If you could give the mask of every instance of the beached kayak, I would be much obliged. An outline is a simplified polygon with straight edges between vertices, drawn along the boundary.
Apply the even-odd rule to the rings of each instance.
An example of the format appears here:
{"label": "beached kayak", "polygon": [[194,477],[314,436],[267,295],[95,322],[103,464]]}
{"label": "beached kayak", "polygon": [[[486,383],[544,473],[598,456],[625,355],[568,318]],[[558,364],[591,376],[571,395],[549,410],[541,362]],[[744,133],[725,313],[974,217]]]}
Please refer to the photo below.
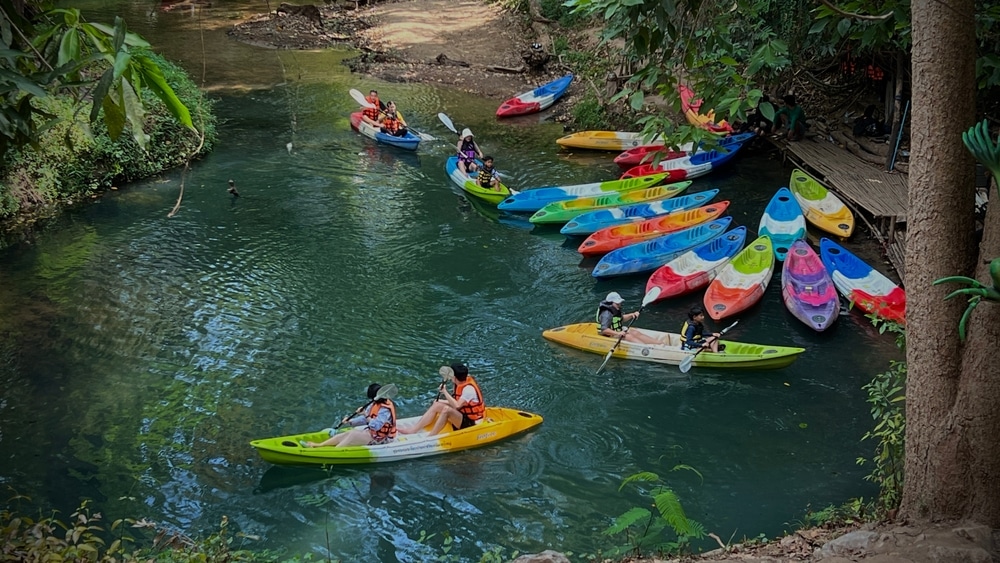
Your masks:
{"label": "beached kayak", "polygon": [[461,188],[467,193],[480,199],[495,205],[514,194],[519,193],[511,190],[501,182],[498,183],[498,190],[480,187],[475,178],[478,173],[469,174],[463,173],[458,167],[458,156],[452,156],[447,159],[446,164],[446,171],[453,182]]}
{"label": "beached kayak", "polygon": [[648,241],[623,247],[606,254],[595,267],[592,273],[593,277],[607,277],[631,274],[655,270],[694,247],[722,235],[730,225],[732,217],[725,217],[706,223],[700,224],[675,232],[662,235]]}
{"label": "beached kayak", "polygon": [[839,198],[824,187],[816,180],[801,170],[795,168],[792,172],[789,187],[798,202],[807,221],[821,230],[839,237],[846,238],[851,235],[855,226],[855,220],[852,213]]}
{"label": "beached kayak", "polygon": [[362,120],[362,112],[355,112],[350,115],[350,121],[352,128],[356,130],[365,136],[385,144],[408,150],[417,150],[421,139],[408,130],[404,136],[397,136],[383,133],[380,128],[374,126]]}
{"label": "beached kayak", "polygon": [[724,201],[689,210],[679,211],[639,222],[602,229],[591,234],[578,248],[578,252],[585,255],[598,255],[608,253],[621,248],[639,243],[720,217],[728,208],[730,201]]}
{"label": "beached kayak", "polygon": [[573,74],[568,74],[532,90],[518,95],[507,100],[496,110],[497,117],[507,117],[535,113],[548,108],[566,92],[573,79]]}
{"label": "beached kayak", "polygon": [[556,143],[565,148],[578,148],[596,150],[622,151],[645,144],[663,143],[662,137],[658,137],[648,140],[644,140],[642,133],[630,132],[600,131],[583,131],[568,135],[556,140]]}
{"label": "beached kayak", "polygon": [[852,253],[830,239],[822,238],[820,242],[820,256],[838,292],[866,313],[874,314],[905,325],[906,294],[904,290]]}
{"label": "beached kayak", "polygon": [[[431,427],[415,434],[406,435],[400,434],[389,444],[348,447],[324,447],[308,448],[300,446],[300,441],[320,442],[329,437],[328,431],[322,431],[255,440],[250,443],[265,461],[280,465],[330,465],[379,463],[403,460],[454,452],[490,444],[526,431],[542,423],[543,419],[538,415],[514,409],[487,406],[485,419],[477,425],[462,430],[446,431],[434,436],[426,436]],[[412,417],[399,420],[398,425],[413,425],[420,417]]]}
{"label": "beached kayak", "polygon": [[758,234],[770,236],[776,259],[782,261],[794,241],[806,238],[806,221],[799,205],[789,189],[783,186],[776,193],[766,206],[759,225]]}
{"label": "beached kayak", "polygon": [[805,240],[795,240],[791,246],[782,268],[782,295],[785,306],[797,319],[816,331],[822,331],[828,328],[838,317],[840,305],[835,287],[820,258]]}
{"label": "beached kayak", "polygon": [[696,178],[707,174],[733,159],[743,144],[740,143],[707,151],[700,151],[684,157],[661,161],[655,166],[650,163],[638,165],[626,171],[620,178],[624,179],[638,177],[650,174],[664,173],[668,174],[666,181],[677,181]]}
{"label": "beached kayak", "polygon": [[646,284],[647,295],[655,286],[661,291],[654,302],[688,293],[707,286],[716,277],[718,273],[744,246],[747,231],[745,226],[741,226],[688,251],[653,272]]}
{"label": "beached kayak", "polygon": [[585,213],[576,217],[561,228],[560,233],[568,235],[588,235],[600,230],[616,226],[639,222],[679,211],[692,209],[706,204],[718,194],[718,188],[694,194],[646,203],[630,205],[621,207],[601,209]]}
{"label": "beached kayak", "polygon": [[642,145],[624,151],[614,158],[614,163],[624,170],[628,169],[641,164],[652,162],[654,157],[659,156],[660,160],[666,160],[680,158],[686,156],[692,151],[694,147],[693,143],[688,143],[677,150],[671,149],[662,144],[652,144]]}
{"label": "beached kayak", "polygon": [[704,296],[705,311],[714,319],[718,320],[742,312],[757,303],[762,298],[773,273],[775,259],[771,242],[768,236],[760,236],[735,256],[730,261],[710,284]]}
{"label": "beached kayak", "polygon": [[670,198],[676,196],[690,186],[692,182],[688,181],[657,186],[650,188],[600,196],[580,198],[550,203],[532,215],[529,219],[531,223],[542,224],[565,223],[579,215],[594,210],[648,202]]}
{"label": "beached kayak", "polygon": [[[702,352],[694,358],[692,365],[699,367],[757,369],[773,369],[787,366],[806,350],[802,348],[764,345],[723,340],[719,341],[726,346],[725,351],[720,353]],[[615,358],[646,361],[674,365],[678,365],[694,352],[681,349],[680,334],[662,332],[641,328],[642,332],[665,343],[653,345],[634,343],[622,340],[613,354]],[[597,323],[579,323],[543,331],[543,337],[553,342],[595,354],[606,355],[619,339],[599,335]]]}
{"label": "beached kayak", "polygon": [[498,205],[499,209],[506,211],[529,212],[535,212],[550,203],[585,197],[591,197],[654,187],[664,179],[667,175],[650,175],[652,176],[623,180],[619,179],[608,181],[566,186],[552,186],[528,189],[507,198]]}
{"label": "beached kayak", "polygon": [[710,110],[706,113],[701,113],[702,100],[697,98],[692,90],[687,86],[683,84],[679,84],[677,88],[680,98],[682,111],[690,124],[717,133],[731,133],[733,130],[731,125],[724,120],[716,122],[714,110]]}

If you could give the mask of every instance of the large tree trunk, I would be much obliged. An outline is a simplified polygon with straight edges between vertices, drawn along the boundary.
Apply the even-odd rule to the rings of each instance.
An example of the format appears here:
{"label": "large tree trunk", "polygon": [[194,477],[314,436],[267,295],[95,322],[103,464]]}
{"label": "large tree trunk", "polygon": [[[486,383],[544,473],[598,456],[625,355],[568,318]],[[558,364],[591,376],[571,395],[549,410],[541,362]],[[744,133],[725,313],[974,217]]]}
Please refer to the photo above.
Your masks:
{"label": "large tree trunk", "polygon": [[[901,516],[912,520],[969,518],[994,527],[1000,526],[1000,470],[1000,415],[998,409],[1000,371],[988,362],[995,352],[998,332],[998,304],[980,304],[969,327],[971,335],[966,346],[958,342],[957,325],[966,304],[962,299],[942,300],[955,286],[932,286],[933,280],[950,275],[979,273],[974,235],[974,161],[961,142],[961,133],[974,123],[975,107],[974,59],[975,45],[974,0],[915,0],[912,5],[913,39],[913,71],[911,139],[911,165],[906,256],[907,286],[907,423],[905,477]],[[992,205],[983,252],[1000,257],[1000,210]]]}

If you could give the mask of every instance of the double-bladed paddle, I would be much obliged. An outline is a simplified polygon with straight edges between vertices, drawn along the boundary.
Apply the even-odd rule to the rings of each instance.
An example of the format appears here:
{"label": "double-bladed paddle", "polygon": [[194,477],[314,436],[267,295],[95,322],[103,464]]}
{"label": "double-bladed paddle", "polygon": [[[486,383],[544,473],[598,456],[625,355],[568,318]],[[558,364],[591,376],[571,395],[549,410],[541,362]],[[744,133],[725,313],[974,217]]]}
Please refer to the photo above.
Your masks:
{"label": "double-bladed paddle", "polygon": [[[632,324],[638,317],[637,314],[625,327],[622,334],[607,354],[603,362],[596,373],[599,374],[604,368],[627,333]],[[656,300],[662,291],[658,286],[654,286],[645,294],[640,307],[637,312],[641,313],[646,306]]]}
{"label": "double-bladed paddle", "polygon": [[395,384],[390,383],[379,388],[374,398],[366,404],[360,407],[351,414],[343,418],[334,428],[335,430],[339,428],[352,418],[363,412],[369,406],[378,400],[387,399],[392,399],[397,395],[398,390]]}
{"label": "double-bladed paddle", "polygon": [[[361,92],[355,89],[350,89],[349,92],[352,98],[362,107],[369,109],[375,109],[375,106],[367,100]],[[408,130],[424,141],[434,141],[438,139],[430,135],[418,132],[407,124]],[[385,108],[379,108],[380,110]]]}
{"label": "double-bladed paddle", "polygon": [[[695,357],[705,350],[707,348],[703,347],[698,349],[695,353],[687,356],[682,361],[679,366],[680,371],[683,373],[687,373],[691,368]],[[719,339],[739,323],[739,319],[721,331],[719,337],[710,337]]]}

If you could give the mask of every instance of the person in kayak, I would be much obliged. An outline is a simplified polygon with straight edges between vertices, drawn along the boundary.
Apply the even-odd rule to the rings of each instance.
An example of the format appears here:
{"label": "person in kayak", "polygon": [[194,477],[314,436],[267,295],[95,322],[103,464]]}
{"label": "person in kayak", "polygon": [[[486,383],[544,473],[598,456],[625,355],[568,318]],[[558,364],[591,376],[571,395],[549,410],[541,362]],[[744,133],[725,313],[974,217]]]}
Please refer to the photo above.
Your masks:
{"label": "person in kayak", "polygon": [[380,114],[378,123],[383,133],[401,137],[407,135],[407,125],[398,111],[394,101],[389,101],[386,106],[386,109]]}
{"label": "person in kayak", "polygon": [[483,154],[475,141],[472,131],[468,128],[464,128],[456,145],[457,153],[459,157],[457,166],[463,173],[467,174],[471,172],[475,172],[478,168],[476,162],[476,158],[483,159]]}
{"label": "person in kayak", "polygon": [[413,434],[419,432],[434,420],[434,424],[427,436],[432,436],[441,432],[446,424],[450,423],[455,430],[467,428],[479,423],[485,417],[485,406],[482,393],[474,378],[469,375],[468,367],[461,363],[456,363],[451,365],[452,374],[451,379],[454,385],[453,391],[449,393],[446,388],[446,383],[442,382],[439,388],[438,398],[413,426],[407,427],[401,427],[397,430],[403,434]]}
{"label": "person in kayak", "polygon": [[499,183],[496,170],[494,166],[494,157],[487,155],[483,157],[483,165],[478,174],[477,182],[480,187],[499,191]]}
{"label": "person in kayak", "polygon": [[681,348],[684,350],[697,350],[701,348],[705,348],[714,353],[724,351],[726,345],[720,345],[718,340],[722,333],[716,332],[706,339],[704,336],[704,328],[705,312],[701,307],[695,306],[688,312],[688,319],[683,325],[681,331]]}
{"label": "person in kayak", "polygon": [[610,292],[599,305],[596,316],[598,325],[599,334],[611,338],[621,338],[625,341],[646,344],[662,344],[659,340],[643,333],[638,329],[625,329],[623,322],[636,320],[640,313],[636,311],[629,313],[622,313],[622,306],[624,299],[616,292]]}
{"label": "person in kayak", "polygon": [[389,398],[376,399],[377,394],[382,385],[373,382],[367,389],[367,396],[372,401],[361,410],[343,419],[341,423],[356,427],[349,431],[337,433],[321,443],[307,442],[302,442],[302,446],[310,448],[326,446],[344,447],[351,446],[378,445],[391,442],[395,437],[397,431],[395,405]]}
{"label": "person in kayak", "polygon": [[365,97],[365,100],[370,103],[373,107],[363,109],[362,114],[362,120],[371,125],[376,127],[380,126],[378,122],[383,105],[379,99],[377,91],[372,89],[367,97]]}

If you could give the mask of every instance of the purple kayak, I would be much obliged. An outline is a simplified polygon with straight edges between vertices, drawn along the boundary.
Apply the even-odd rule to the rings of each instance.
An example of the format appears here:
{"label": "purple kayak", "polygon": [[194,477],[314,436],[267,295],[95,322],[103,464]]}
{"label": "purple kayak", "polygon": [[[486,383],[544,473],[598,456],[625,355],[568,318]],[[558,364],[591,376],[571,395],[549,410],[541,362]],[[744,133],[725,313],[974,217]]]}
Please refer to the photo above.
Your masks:
{"label": "purple kayak", "polygon": [[814,330],[822,331],[831,326],[838,316],[840,304],[835,287],[820,258],[806,241],[800,239],[793,242],[785,258],[782,271],[782,296],[786,307],[795,317]]}

